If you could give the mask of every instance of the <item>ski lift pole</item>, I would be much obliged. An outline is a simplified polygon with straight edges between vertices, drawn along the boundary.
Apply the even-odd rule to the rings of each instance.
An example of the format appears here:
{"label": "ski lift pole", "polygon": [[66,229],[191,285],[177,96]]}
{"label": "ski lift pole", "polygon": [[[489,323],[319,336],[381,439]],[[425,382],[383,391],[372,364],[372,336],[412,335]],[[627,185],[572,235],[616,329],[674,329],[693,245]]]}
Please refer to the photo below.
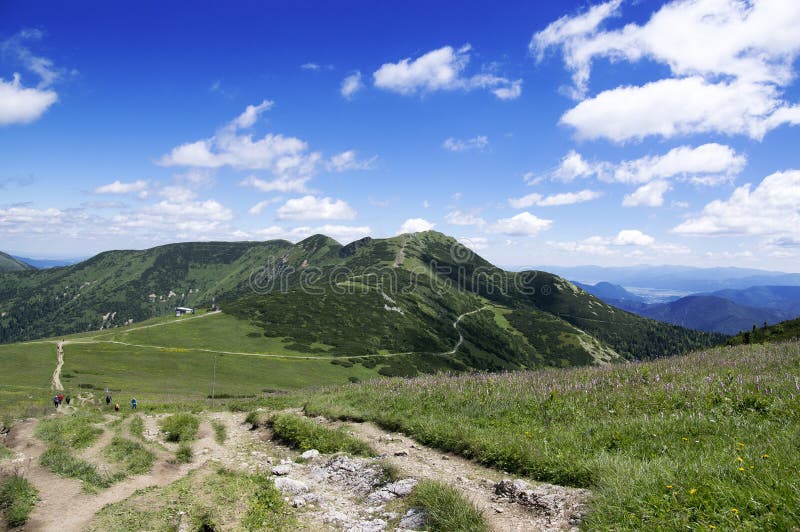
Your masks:
{"label": "ski lift pole", "polygon": [[211,404],[212,408],[214,407],[215,389],[216,364],[217,358],[217,353],[214,353],[213,364],[212,376],[211,395]]}

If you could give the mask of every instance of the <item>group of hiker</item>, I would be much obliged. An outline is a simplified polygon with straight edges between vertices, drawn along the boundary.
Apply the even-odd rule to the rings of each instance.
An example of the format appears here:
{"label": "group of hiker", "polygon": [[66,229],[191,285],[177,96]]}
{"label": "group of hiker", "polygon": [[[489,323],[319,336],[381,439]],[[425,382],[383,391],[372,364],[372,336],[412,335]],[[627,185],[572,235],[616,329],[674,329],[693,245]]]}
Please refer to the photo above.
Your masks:
{"label": "group of hiker", "polygon": [[61,392],[53,397],[53,402],[55,407],[58,408],[61,404],[65,402],[68,406],[69,405],[71,401],[71,397],[69,395],[65,396],[64,396]]}
{"label": "group of hiker", "polygon": [[[108,391],[106,394],[105,401],[107,406],[110,406],[112,400],[111,395]],[[137,409],[137,400],[133,397],[130,402],[131,408],[133,410]],[[118,403],[114,403],[114,409],[117,413],[118,412],[120,411],[120,407]]]}

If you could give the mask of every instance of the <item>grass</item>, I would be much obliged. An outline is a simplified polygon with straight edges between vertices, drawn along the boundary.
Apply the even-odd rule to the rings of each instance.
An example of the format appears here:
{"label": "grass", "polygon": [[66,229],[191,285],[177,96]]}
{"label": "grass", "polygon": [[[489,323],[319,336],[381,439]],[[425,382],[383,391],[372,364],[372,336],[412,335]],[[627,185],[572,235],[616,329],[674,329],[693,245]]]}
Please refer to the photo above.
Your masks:
{"label": "grass", "polygon": [[488,532],[489,528],[485,521],[481,512],[456,489],[446,484],[429,480],[423,480],[416,484],[406,501],[409,506],[423,508],[427,516],[427,529],[436,532]]}
{"label": "grass", "polygon": [[592,489],[594,494],[584,526],[589,529],[639,530],[643,529],[730,528],[790,529],[800,522],[800,492],[795,484],[800,463],[800,343],[722,348],[650,362],[603,367],[447,377],[432,376],[411,380],[383,380],[321,391],[307,397],[306,412],[333,418],[371,420],[389,430],[402,431],[423,443],[460,454],[505,471],[543,481]]}
{"label": "grass", "polygon": [[177,413],[163,419],[160,423],[161,430],[165,433],[165,440],[171,442],[187,442],[195,439],[196,437],[199,425],[199,419],[193,415],[185,413]]}
{"label": "grass", "polygon": [[180,464],[184,463],[188,463],[192,461],[193,457],[193,451],[191,445],[187,442],[181,442],[176,452],[175,462]]}
{"label": "grass", "polygon": [[33,510],[38,499],[38,493],[34,486],[26,479],[22,475],[14,474],[0,483],[0,507],[3,511],[6,523],[9,528],[14,528],[24,525],[27,521],[30,514]]}
{"label": "grass", "polygon": [[10,416],[19,417],[27,416],[30,410],[35,409],[40,412],[30,412],[36,415],[53,410],[52,401],[52,395],[49,385],[56,362],[55,344],[16,344],[14,345],[0,345],[0,417]]}
{"label": "grass", "polygon": [[143,420],[140,416],[136,415],[131,420],[128,429],[131,435],[135,437],[140,439],[144,439],[144,424]]}
{"label": "grass", "polygon": [[185,519],[194,525],[210,521],[227,530],[297,530],[296,523],[282,497],[269,480],[260,475],[250,475],[223,469],[213,470],[207,465],[181,479],[165,487],[140,490],[127,499],[106,506],[97,513],[86,529],[90,532],[104,532],[108,530],[175,530],[179,529],[178,512],[186,512]]}
{"label": "grass", "polygon": [[61,476],[81,480],[85,491],[92,491],[109,487],[116,482],[126,477],[125,473],[119,472],[112,474],[101,473],[95,465],[75,457],[69,450],[61,446],[51,446],[40,456],[40,465]]}
{"label": "grass", "polygon": [[122,464],[126,473],[132,475],[137,475],[146,473],[150,471],[155,460],[155,455],[140,444],[117,436],[113,438],[110,444],[105,450],[105,455],[112,461]]}
{"label": "grass", "polygon": [[216,420],[212,420],[211,423],[214,433],[215,440],[219,445],[223,445],[227,438],[227,430],[225,424],[220,421]]}
{"label": "grass", "polygon": [[333,430],[323,426],[313,420],[295,414],[277,414],[270,421],[275,437],[291,446],[303,451],[314,449],[327,454],[339,452],[344,452],[350,454],[366,456],[376,456],[375,451],[366,443],[346,433],[344,428]]}
{"label": "grass", "polygon": [[95,413],[85,412],[76,412],[67,416],[61,416],[45,419],[39,422],[35,435],[44,442],[54,446],[64,446],[74,449],[83,449],[91,446],[96,440],[99,435],[103,433],[102,429],[93,426],[92,424],[102,421],[102,417]]}

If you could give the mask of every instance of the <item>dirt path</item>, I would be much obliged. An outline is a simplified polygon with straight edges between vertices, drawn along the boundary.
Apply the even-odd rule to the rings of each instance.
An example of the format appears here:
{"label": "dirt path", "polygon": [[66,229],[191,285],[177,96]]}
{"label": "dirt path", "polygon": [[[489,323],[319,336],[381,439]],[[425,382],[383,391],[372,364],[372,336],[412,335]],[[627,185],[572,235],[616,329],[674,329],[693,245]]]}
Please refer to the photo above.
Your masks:
{"label": "dirt path", "polygon": [[556,485],[531,483],[530,487],[537,495],[543,506],[532,507],[496,495],[494,485],[505,478],[501,472],[484,467],[463,458],[422,446],[406,436],[389,433],[369,423],[348,424],[355,435],[367,441],[393,465],[406,475],[419,479],[428,479],[446,483],[456,487],[482,511],[491,529],[497,531],[552,531],[569,530],[577,527],[589,494],[587,490],[568,488]]}
{"label": "dirt path", "polygon": [[458,349],[463,343],[464,339],[462,333],[458,330],[458,325],[463,318],[472,314],[480,312],[489,308],[489,304],[475,310],[461,314],[457,318],[452,324],[454,329],[458,332],[459,338],[452,351],[447,352],[441,354],[447,355],[451,355],[456,353]]}
{"label": "dirt path", "polygon": [[63,348],[64,342],[63,340],[57,343],[57,365],[53,374],[51,381],[51,386],[54,391],[63,391],[63,386],[60,380],[61,370],[63,366],[64,360],[64,352]]}

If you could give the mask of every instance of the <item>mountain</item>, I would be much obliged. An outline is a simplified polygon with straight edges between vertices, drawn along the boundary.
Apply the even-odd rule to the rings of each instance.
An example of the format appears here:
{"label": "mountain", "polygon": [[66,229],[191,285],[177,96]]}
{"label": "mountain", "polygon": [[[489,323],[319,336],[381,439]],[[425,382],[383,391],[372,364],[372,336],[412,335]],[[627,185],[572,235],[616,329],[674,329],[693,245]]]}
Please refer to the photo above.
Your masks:
{"label": "mountain", "polygon": [[0,252],[0,272],[11,272],[29,270],[34,269],[33,266],[10,255]]}
{"label": "mountain", "polygon": [[14,258],[38,269],[46,269],[67,266],[79,262],[86,259],[35,259],[24,257],[14,256]]}
{"label": "mountain", "polygon": [[743,306],[722,297],[697,295],[685,297],[669,303],[644,305],[636,302],[630,303],[620,300],[614,302],[630,311],[645,317],[693,329],[710,332],[714,332],[731,335],[750,328],[755,324],[776,323],[783,319],[783,314],[775,310]]}
{"label": "mountain", "polygon": [[610,300],[621,301],[644,302],[644,299],[628,291],[622,286],[606,282],[599,282],[595,284],[586,284],[575,281],[571,282],[583,290],[592,294],[606,302]]}
{"label": "mountain", "polygon": [[700,268],[684,266],[656,265],[638,265],[640,266],[618,267],[584,266],[570,267],[550,266],[549,270],[559,275],[586,283],[594,283],[598,281],[604,281],[624,286],[630,291],[632,287],[636,287],[680,292],[684,295],[695,293],[703,293],[726,289],[744,289],[752,286],[769,285],[785,285],[800,286],[800,273],[791,273],[731,267],[721,268]]}
{"label": "mountain", "polygon": [[784,319],[793,318],[800,315],[800,286],[754,286],[739,290],[730,289],[717,291],[709,294],[727,299],[741,305],[771,309],[784,312]]}
{"label": "mountain", "polygon": [[109,251],[76,265],[54,269],[0,274],[0,341],[9,342],[110,327],[174,312],[174,306],[207,306],[215,299],[225,313],[257,326],[265,338],[286,339],[294,351],[342,356],[342,364],[372,364],[369,354],[393,354],[387,374],[405,375],[442,370],[506,370],[546,366],[584,365],[621,359],[640,359],[675,354],[720,342],[723,337],[659,323],[616,309],[556,275],[539,271],[509,272],[499,269],[450,237],[431,231],[381,239],[366,238],[344,246],[321,234],[292,245],[288,241],[181,243],[139,251]]}
{"label": "mountain", "polygon": [[757,344],[766,343],[770,343],[800,339],[800,318],[789,320],[765,327],[754,327],[748,330],[744,330],[735,336],[731,337],[727,342],[728,345]]}

